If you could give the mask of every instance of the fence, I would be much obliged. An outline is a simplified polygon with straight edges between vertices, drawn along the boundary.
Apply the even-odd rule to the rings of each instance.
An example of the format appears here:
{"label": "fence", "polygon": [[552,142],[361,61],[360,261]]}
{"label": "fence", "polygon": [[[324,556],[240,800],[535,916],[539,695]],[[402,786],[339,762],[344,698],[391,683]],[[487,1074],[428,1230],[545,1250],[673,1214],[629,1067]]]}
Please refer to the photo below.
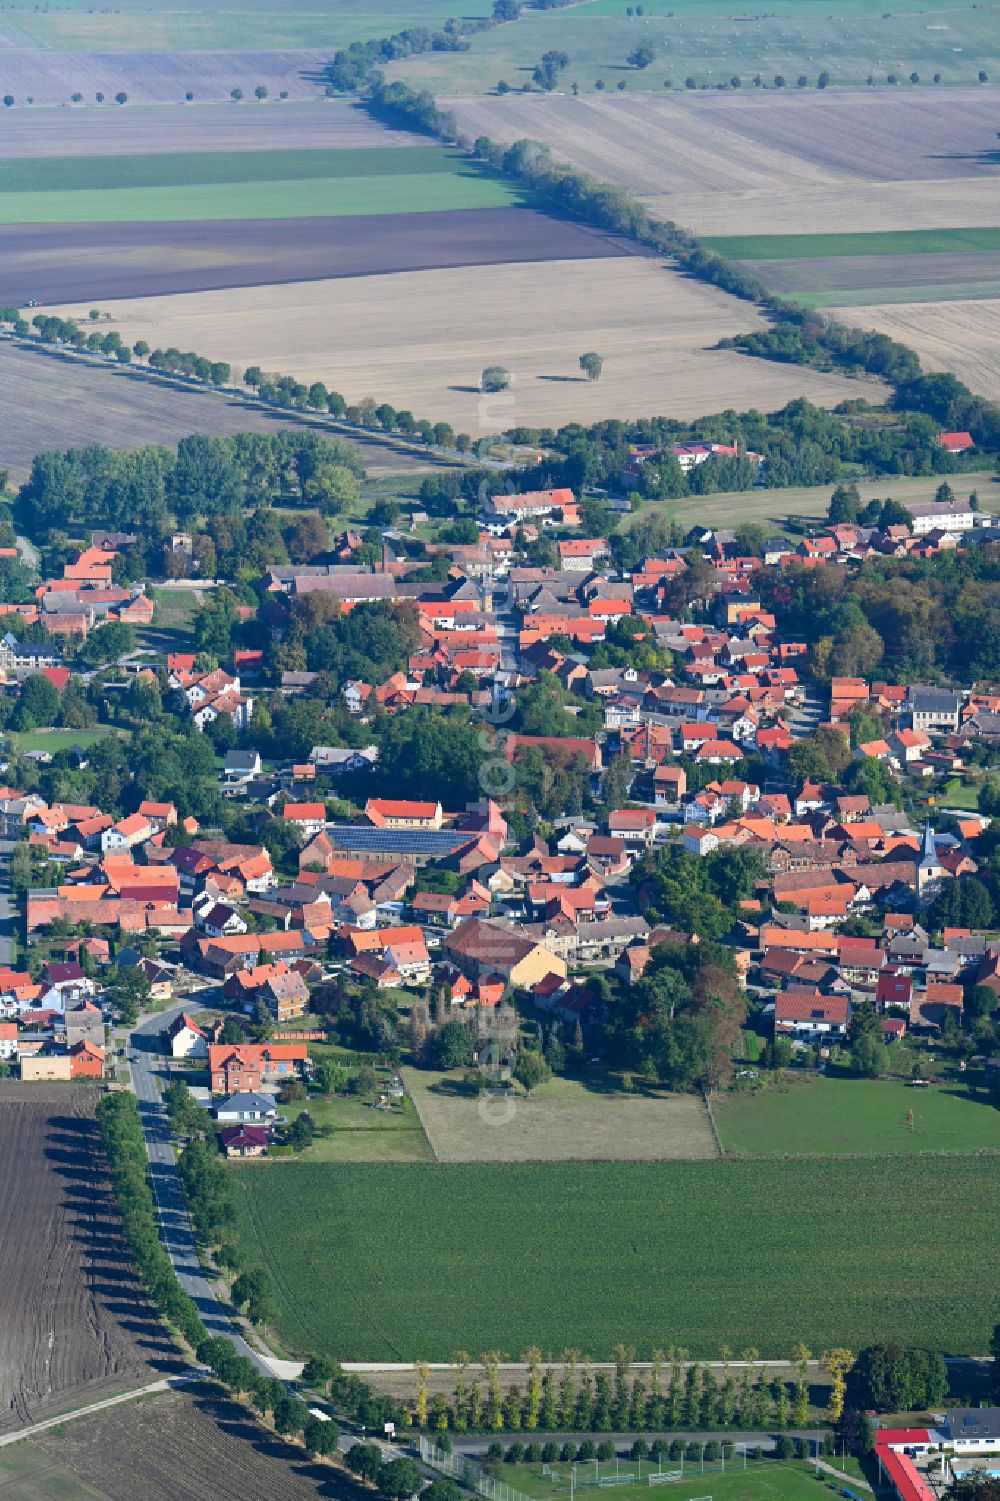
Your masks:
{"label": "fence", "polygon": [[487,1473],[471,1456],[446,1453],[421,1435],[419,1442],[419,1453],[423,1462],[491,1501],[532,1501],[524,1493]]}

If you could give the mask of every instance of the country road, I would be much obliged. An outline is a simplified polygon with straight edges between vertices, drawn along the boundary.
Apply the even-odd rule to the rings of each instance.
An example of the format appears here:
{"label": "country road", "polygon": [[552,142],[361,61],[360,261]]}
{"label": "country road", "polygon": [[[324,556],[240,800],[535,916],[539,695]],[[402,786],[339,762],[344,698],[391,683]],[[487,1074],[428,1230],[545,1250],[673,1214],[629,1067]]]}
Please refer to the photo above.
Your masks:
{"label": "country road", "polygon": [[157,1086],[160,1033],[185,1007],[178,1006],[140,1022],[130,1036],[127,1053],[133,1086],[146,1141],[152,1183],[160,1218],[162,1239],[184,1291],[194,1300],[209,1334],[230,1339],[239,1354],[247,1357],[268,1377],[279,1374],[248,1342],[220,1303],[215,1284],[202,1269],[189,1220],[183,1190],[177,1170],[169,1125]]}
{"label": "country road", "polygon": [[147,1396],[175,1389],[201,1377],[199,1370],[177,1376],[164,1378],[130,1390],[40,1421],[24,1428],[0,1435],[0,1448],[34,1436],[45,1431],[117,1406],[131,1402]]}

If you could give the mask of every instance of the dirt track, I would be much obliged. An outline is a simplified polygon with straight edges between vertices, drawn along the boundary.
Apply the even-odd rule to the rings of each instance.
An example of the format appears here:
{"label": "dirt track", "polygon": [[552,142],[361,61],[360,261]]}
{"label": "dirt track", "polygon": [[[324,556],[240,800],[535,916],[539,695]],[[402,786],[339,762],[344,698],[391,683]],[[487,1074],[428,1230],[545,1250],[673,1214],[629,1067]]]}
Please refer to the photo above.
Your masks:
{"label": "dirt track", "polygon": [[136,1284],[102,1167],[94,1110],[99,1095],[92,1087],[0,1084],[0,1203],[4,1204],[0,1232],[0,1329],[0,1431],[18,1428],[72,1406],[134,1385],[179,1368],[178,1360]]}
{"label": "dirt track", "polygon": [[0,303],[22,303],[32,299],[44,305],[85,299],[93,302],[421,270],[521,262],[568,261],[646,254],[631,242],[571,222],[518,207],[436,213],[301,219],[120,224],[16,225],[0,227]]}

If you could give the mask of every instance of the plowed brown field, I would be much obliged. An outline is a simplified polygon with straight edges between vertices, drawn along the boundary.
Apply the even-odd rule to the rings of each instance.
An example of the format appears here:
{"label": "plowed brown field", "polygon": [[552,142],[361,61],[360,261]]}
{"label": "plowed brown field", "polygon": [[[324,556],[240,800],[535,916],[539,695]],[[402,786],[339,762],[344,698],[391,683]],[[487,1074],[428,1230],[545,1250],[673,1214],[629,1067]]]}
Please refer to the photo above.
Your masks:
{"label": "plowed brown field", "polygon": [[177,1368],[176,1356],[144,1301],[132,1271],[117,1212],[105,1177],[95,1116],[97,1091],[89,1087],[4,1084],[0,1088],[0,1203],[3,1207],[0,1227],[0,1431],[10,1431]]}

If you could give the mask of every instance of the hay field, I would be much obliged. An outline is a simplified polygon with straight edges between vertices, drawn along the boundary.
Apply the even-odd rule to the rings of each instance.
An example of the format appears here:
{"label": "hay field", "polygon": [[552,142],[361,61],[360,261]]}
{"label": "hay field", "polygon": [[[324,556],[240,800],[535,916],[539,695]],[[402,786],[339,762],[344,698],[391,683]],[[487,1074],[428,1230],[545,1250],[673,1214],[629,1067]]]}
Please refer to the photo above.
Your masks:
{"label": "hay field", "polygon": [[530,1098],[511,1101],[484,1101],[462,1093],[456,1076],[406,1068],[403,1078],[439,1162],[486,1162],[598,1160],[642,1161],[707,1159],[718,1155],[703,1101],[692,1096],[597,1095],[577,1080],[553,1079]]}
{"label": "hay field", "polygon": [[885,333],[909,346],[917,352],[927,370],[952,372],[975,392],[993,400],[1000,399],[1000,297],[975,301],[951,301],[921,302],[880,306],[844,306],[837,309],[836,316],[839,322]]}
{"label": "hay field", "polygon": [[[661,263],[637,256],[572,262],[461,268],[125,301],[106,305],[122,338],[197,350],[211,357],[322,380],[353,402],[372,395],[477,436],[519,425],[552,425],[605,418],[664,414],[684,419],[729,407],[775,408],[800,395],[827,406],[860,394],[881,400],[882,386],[770,363],[711,348],[723,336],[763,325],[755,310],[706,285],[682,279]],[[497,362],[511,371],[512,390],[482,399],[477,385],[483,368]],[[589,384],[579,373],[579,355],[594,349],[606,359],[601,381]],[[86,316],[86,306],[63,306],[63,315]]]}

